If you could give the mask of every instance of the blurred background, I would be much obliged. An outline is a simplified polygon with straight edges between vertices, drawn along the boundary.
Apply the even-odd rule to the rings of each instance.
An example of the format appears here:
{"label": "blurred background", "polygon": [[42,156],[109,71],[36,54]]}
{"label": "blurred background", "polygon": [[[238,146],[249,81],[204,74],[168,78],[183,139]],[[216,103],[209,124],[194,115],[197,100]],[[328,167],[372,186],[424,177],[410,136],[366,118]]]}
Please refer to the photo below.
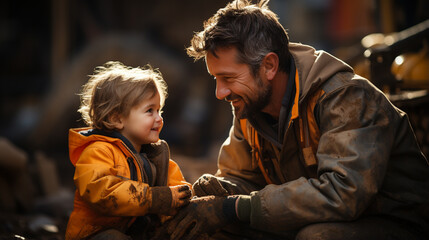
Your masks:
{"label": "blurred background", "polygon": [[[203,61],[195,62],[187,56],[185,50],[194,32],[202,30],[203,22],[229,1],[222,0],[160,0],[156,1],[138,0],[85,0],[19,1],[5,0],[0,2],[0,117],[0,234],[0,239],[62,239],[69,214],[72,209],[74,189],[73,182],[73,167],[68,158],[67,136],[69,128],[85,126],[77,111],[79,104],[78,92],[95,68],[108,61],[115,60],[134,67],[150,64],[161,71],[169,87],[169,93],[163,115],[165,124],[161,135],[170,145],[173,159],[179,163],[187,180],[192,183],[203,173],[215,173],[217,153],[221,144],[227,137],[232,118],[230,105],[215,98],[215,81],[208,75]],[[388,95],[394,103],[409,114],[423,151],[429,154],[429,119],[427,110],[429,82],[428,32],[429,26],[429,0],[271,0],[269,6],[278,15],[292,42],[301,42],[332,53],[354,67],[357,73],[368,78]]]}

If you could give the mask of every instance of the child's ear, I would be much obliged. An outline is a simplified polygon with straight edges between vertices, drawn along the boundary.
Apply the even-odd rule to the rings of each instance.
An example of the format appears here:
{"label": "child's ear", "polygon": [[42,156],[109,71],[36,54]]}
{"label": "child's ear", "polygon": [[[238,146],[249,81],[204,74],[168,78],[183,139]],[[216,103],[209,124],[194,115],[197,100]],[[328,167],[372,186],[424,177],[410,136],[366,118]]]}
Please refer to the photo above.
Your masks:
{"label": "child's ear", "polygon": [[109,117],[109,121],[115,128],[119,130],[123,129],[124,125],[121,117],[119,114],[114,114]]}

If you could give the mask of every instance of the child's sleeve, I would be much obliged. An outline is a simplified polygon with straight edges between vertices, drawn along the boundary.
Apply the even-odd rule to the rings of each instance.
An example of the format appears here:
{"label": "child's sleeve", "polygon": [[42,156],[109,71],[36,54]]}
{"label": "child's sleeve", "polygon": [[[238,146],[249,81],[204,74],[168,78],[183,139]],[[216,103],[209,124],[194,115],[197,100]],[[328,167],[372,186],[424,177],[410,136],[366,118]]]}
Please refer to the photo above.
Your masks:
{"label": "child's sleeve", "polygon": [[185,184],[192,188],[192,185],[186,181],[177,163],[170,159],[169,161],[168,176],[168,186],[183,185]]}
{"label": "child's sleeve", "polygon": [[74,179],[75,184],[80,197],[94,209],[103,214],[114,216],[140,216],[148,213],[152,199],[152,190],[148,184],[131,180],[129,178],[129,170],[127,166],[121,166],[121,163],[115,163],[115,153],[105,145],[96,147],[89,146],[83,152],[76,164]]}

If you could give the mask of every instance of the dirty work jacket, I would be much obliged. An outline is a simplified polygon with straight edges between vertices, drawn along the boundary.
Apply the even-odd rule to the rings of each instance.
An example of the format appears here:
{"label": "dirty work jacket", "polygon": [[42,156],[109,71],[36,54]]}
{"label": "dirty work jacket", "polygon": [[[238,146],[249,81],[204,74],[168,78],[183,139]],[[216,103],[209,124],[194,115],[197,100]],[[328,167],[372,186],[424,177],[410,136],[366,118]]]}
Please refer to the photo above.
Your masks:
{"label": "dirty work jacket", "polygon": [[161,140],[153,144],[143,145],[142,148],[151,163],[153,176],[152,182],[149,186],[149,180],[141,159],[135,152],[134,148],[120,139],[96,134],[86,136],[89,128],[71,129],[69,133],[69,149],[70,159],[75,168],[74,180],[76,187],[74,203],[74,209],[69,219],[66,234],[66,239],[81,239],[99,231],[112,228],[125,232],[137,216],[142,216],[148,214],[148,210],[152,204],[152,195],[151,186],[170,186],[187,184],[178,166],[170,157],[169,149],[167,143]]}
{"label": "dirty work jacket", "polygon": [[[311,223],[334,221],[350,221],[365,215],[383,215],[408,221],[421,229],[428,229],[429,171],[427,160],[420,150],[406,114],[391,104],[384,94],[377,89],[368,81],[354,74],[352,69],[340,60],[322,51],[316,51],[308,46],[291,43],[290,48],[296,68],[297,91],[299,95],[293,107],[291,121],[285,125],[283,142],[279,144],[271,128],[259,123],[264,121],[260,119],[249,119],[240,122],[235,116],[229,136],[222,146],[219,154],[217,175],[237,184],[236,194],[250,194],[250,226],[267,231],[283,231],[300,228]],[[262,160],[262,165],[257,159],[258,154]]]}

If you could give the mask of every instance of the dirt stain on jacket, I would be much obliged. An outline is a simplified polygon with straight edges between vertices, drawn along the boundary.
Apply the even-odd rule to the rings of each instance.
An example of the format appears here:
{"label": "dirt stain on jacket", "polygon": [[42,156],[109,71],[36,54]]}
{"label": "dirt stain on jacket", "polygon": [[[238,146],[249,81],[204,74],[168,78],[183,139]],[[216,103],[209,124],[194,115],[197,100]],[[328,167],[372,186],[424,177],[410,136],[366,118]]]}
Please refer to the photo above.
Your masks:
{"label": "dirt stain on jacket", "polygon": [[[131,196],[131,199],[138,202],[139,204],[139,206],[144,206],[146,204],[147,200],[147,198],[146,200],[143,194],[143,191],[138,191],[136,187],[132,184],[131,184],[129,188],[129,192]],[[139,184],[140,186],[140,183]]]}
{"label": "dirt stain on jacket", "polygon": [[107,198],[109,202],[110,201],[111,201],[115,209],[116,209],[118,208],[117,197],[116,197],[112,195]]}

